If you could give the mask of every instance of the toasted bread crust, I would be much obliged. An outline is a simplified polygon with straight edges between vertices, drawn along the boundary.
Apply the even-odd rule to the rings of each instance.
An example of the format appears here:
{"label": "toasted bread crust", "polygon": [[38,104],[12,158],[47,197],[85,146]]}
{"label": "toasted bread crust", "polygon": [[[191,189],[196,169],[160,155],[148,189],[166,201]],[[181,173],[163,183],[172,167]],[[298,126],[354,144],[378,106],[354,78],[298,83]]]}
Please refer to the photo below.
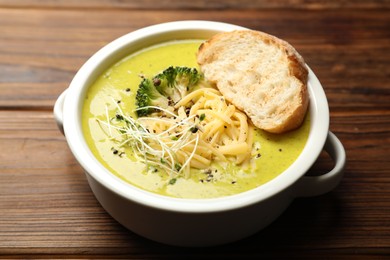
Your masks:
{"label": "toasted bread crust", "polygon": [[256,127],[274,133],[283,133],[299,127],[302,123],[307,110],[309,99],[307,89],[308,70],[303,59],[295,49],[288,43],[274,36],[261,32],[250,30],[238,30],[236,31],[219,33],[201,45],[197,55],[197,61],[205,75],[206,79],[215,84],[227,100],[246,113]]}

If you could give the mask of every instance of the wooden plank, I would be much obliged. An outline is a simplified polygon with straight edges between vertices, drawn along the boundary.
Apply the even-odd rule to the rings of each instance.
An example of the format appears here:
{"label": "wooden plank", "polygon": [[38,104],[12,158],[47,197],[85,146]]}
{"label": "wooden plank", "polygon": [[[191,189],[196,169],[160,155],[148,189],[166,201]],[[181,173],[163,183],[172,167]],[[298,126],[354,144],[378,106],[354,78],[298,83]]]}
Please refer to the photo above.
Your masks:
{"label": "wooden plank", "polygon": [[234,10],[222,12],[211,11],[206,14],[198,11],[166,12],[149,11],[93,10],[86,13],[81,10],[48,10],[0,9],[0,30],[3,34],[0,38],[0,106],[8,109],[17,107],[51,109],[58,95],[66,88],[81,65],[100,48],[115,38],[144,26],[150,25],[152,20],[156,23],[184,19],[214,19],[238,24],[271,33],[285,39],[293,44],[318,76],[329,96],[331,107],[336,107],[340,110],[346,107],[350,109],[357,106],[369,109],[380,107],[384,110],[389,109],[389,101],[390,90],[385,83],[390,75],[390,40],[386,32],[390,25],[390,17],[386,10],[373,12],[353,11],[344,12],[339,10],[306,12],[301,10],[285,11],[254,11],[242,12]]}
{"label": "wooden plank", "polygon": [[120,1],[110,0],[86,0],[82,1],[74,0],[17,0],[0,0],[0,7],[23,8],[92,8],[106,9],[108,8],[123,9],[156,9],[160,10],[173,9],[224,9],[254,9],[261,8],[265,9],[274,8],[286,8],[288,9],[295,8],[315,10],[320,9],[351,8],[365,8],[365,9],[390,7],[390,1],[386,0],[363,0],[355,1],[321,0],[317,1],[305,0],[266,0],[262,1],[256,0],[243,0],[239,1],[231,0],[220,1],[200,0],[185,1],[175,0],[164,1],[152,0],[145,0],[141,1],[135,0]]}

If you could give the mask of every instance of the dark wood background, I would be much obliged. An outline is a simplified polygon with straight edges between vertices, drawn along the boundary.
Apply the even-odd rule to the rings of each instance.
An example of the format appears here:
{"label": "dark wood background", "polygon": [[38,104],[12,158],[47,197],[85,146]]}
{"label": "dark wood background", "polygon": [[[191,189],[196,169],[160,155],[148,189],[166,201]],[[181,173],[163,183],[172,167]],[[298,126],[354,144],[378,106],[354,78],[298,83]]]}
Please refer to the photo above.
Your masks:
{"label": "dark wood background", "polygon": [[[266,1],[170,0],[118,1],[113,0],[69,1],[0,0],[0,258],[168,258],[188,256],[201,257],[267,257],[326,259],[342,258],[355,259],[374,259],[390,257],[390,12],[390,0],[333,1],[287,0]],[[315,198],[297,199],[280,218],[267,228],[251,237],[229,245],[203,249],[180,248],[161,245],[138,236],[120,226],[101,208],[90,190],[83,172],[69,150],[65,139],[56,128],[52,112],[53,105],[59,94],[65,90],[79,67],[97,50],[117,37],[145,26],[163,22],[189,19],[213,20],[232,23],[273,34],[290,42],[302,55],[321,81],[328,97],[331,114],[330,128],[342,141],[346,149],[348,160],[345,176],[339,186],[332,192]],[[311,172],[316,174],[325,172],[333,166],[331,160],[323,153]]]}

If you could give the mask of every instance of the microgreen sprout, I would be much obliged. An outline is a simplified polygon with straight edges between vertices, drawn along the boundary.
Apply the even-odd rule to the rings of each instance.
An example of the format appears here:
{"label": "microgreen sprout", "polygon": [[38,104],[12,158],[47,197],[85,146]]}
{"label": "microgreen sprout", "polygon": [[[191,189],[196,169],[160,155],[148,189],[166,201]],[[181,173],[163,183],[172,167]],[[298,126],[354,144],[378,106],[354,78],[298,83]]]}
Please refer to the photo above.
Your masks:
{"label": "microgreen sprout", "polygon": [[[118,103],[114,102],[116,106],[116,115],[110,119],[107,105],[106,108],[106,121],[98,119],[96,120],[107,128],[109,138],[119,143],[118,147],[128,146],[132,148],[135,157],[149,166],[157,167],[166,170],[169,174],[171,179],[183,174],[188,178],[190,162],[196,151],[199,140],[199,135],[195,133],[201,128],[197,125],[198,121],[196,115],[191,116],[184,118],[180,118],[172,112],[164,108],[149,106],[144,107],[141,109],[153,109],[165,116],[153,117],[141,117],[136,119],[131,116],[124,114]],[[148,125],[161,122],[170,127],[159,132],[149,131]],[[179,160],[178,153],[185,154],[185,159]],[[188,146],[192,148],[184,149]]]}

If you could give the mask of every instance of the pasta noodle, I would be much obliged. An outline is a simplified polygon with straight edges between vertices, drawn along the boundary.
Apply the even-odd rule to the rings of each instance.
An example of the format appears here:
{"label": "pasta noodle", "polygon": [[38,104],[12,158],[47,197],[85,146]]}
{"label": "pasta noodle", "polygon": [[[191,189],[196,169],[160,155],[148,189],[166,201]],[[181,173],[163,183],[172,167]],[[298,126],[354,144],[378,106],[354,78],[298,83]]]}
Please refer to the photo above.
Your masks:
{"label": "pasta noodle", "polygon": [[118,130],[121,138],[126,139],[121,143],[132,146],[138,158],[148,164],[160,167],[168,171],[172,178],[181,173],[188,178],[191,168],[206,169],[210,167],[213,162],[231,162],[235,164],[240,164],[250,159],[253,141],[253,127],[249,123],[246,115],[227,102],[218,90],[210,87],[201,87],[188,94],[174,105],[173,111],[156,108],[159,112],[147,117],[141,117],[136,120],[123,114],[119,107],[119,117],[124,119],[127,129],[120,125],[114,125],[110,122],[106,123],[110,132],[114,129]]}

